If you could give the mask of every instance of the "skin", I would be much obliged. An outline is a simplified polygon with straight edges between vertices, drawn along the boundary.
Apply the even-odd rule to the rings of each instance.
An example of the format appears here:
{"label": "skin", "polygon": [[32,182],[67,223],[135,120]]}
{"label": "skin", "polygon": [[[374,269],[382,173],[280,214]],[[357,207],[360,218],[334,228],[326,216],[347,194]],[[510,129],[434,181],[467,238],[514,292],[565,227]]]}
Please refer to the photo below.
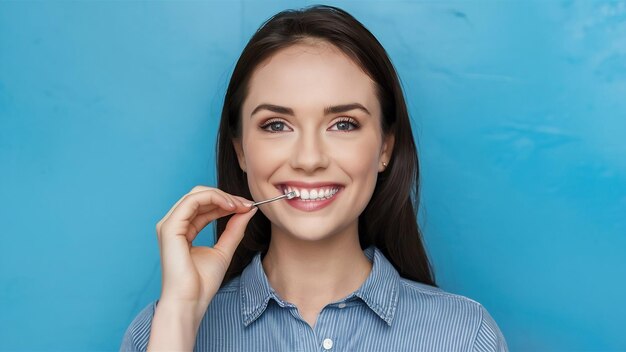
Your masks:
{"label": "skin", "polygon": [[[233,141],[241,169],[246,171],[251,194],[254,200],[266,199],[282,194],[274,185],[288,181],[317,182],[321,181],[341,184],[345,187],[329,206],[313,212],[305,212],[292,207],[284,201],[273,202],[260,206],[259,210],[271,221],[271,240],[269,249],[262,262],[267,277],[280,298],[296,305],[302,318],[313,328],[321,310],[328,304],[343,298],[359,288],[368,277],[372,266],[361,250],[358,239],[358,218],[370,200],[373,193],[378,173],[384,170],[383,162],[389,163],[393,147],[393,136],[383,136],[381,126],[381,108],[375,93],[375,84],[362,69],[338,49],[329,43],[309,40],[280,50],[257,67],[251,77],[248,95],[243,103],[241,116],[242,138]],[[355,109],[340,113],[324,115],[324,107],[358,102],[370,112]],[[253,109],[264,103],[292,108],[294,115],[263,110],[252,115]],[[352,118],[357,125],[345,122],[346,118]]]}

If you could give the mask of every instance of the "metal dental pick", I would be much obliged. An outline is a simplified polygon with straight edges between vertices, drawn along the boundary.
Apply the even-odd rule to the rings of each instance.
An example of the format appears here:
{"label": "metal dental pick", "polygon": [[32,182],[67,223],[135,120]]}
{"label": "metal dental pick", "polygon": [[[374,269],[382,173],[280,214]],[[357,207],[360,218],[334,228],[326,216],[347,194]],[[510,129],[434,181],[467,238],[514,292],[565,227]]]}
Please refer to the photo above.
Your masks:
{"label": "metal dental pick", "polygon": [[290,191],[292,192],[289,192],[280,196],[279,196],[262,201],[253,203],[252,207],[253,206],[257,206],[266,203],[281,199],[285,198],[290,199],[291,199],[297,196],[295,191]]}

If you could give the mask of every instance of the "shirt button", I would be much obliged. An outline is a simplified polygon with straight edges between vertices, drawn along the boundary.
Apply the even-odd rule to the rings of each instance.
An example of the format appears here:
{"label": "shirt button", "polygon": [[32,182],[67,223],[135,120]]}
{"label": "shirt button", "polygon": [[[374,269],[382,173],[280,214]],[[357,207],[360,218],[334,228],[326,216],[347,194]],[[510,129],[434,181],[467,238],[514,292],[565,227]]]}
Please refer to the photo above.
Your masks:
{"label": "shirt button", "polygon": [[323,345],[324,349],[328,350],[332,348],[333,344],[333,342],[330,338],[326,338],[323,342]]}
{"label": "shirt button", "polygon": [[344,302],[338,304],[338,308],[344,308],[346,307],[346,303],[342,303]]}

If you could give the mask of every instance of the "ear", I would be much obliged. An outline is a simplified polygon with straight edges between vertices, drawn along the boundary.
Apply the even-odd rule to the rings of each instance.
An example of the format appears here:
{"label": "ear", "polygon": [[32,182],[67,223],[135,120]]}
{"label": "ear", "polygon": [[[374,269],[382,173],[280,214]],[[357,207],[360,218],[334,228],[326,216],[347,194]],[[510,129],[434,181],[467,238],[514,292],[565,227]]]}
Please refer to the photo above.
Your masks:
{"label": "ear", "polygon": [[[395,140],[395,136],[391,133],[384,137],[383,143],[381,149],[379,168],[378,171],[381,172],[385,170],[389,165],[389,161],[390,161],[393,150]],[[381,163],[384,162],[388,165],[386,167]]]}
{"label": "ear", "polygon": [[246,168],[245,159],[242,146],[241,140],[237,138],[233,138],[233,145],[236,152],[239,164],[241,169],[245,172],[246,172]]}

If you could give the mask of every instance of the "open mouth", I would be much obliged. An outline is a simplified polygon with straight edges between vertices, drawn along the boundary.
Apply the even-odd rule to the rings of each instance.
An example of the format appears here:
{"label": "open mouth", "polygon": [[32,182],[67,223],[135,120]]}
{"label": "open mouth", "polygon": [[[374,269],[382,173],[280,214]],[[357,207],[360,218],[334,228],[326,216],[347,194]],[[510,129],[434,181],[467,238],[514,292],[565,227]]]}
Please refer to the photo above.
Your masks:
{"label": "open mouth", "polygon": [[282,192],[280,193],[286,194],[293,191],[296,195],[296,197],[286,200],[286,203],[292,207],[301,211],[308,212],[318,211],[332,204],[342,192],[344,186],[337,184],[329,184],[317,185],[314,187],[307,185],[300,184],[297,186],[290,184],[280,184],[275,186]]}
{"label": "open mouth", "polygon": [[281,191],[285,194],[294,191],[296,195],[295,199],[303,201],[310,201],[308,202],[327,200],[332,198],[339,192],[342,187],[338,185],[310,188],[295,187],[286,185],[279,185]]}

